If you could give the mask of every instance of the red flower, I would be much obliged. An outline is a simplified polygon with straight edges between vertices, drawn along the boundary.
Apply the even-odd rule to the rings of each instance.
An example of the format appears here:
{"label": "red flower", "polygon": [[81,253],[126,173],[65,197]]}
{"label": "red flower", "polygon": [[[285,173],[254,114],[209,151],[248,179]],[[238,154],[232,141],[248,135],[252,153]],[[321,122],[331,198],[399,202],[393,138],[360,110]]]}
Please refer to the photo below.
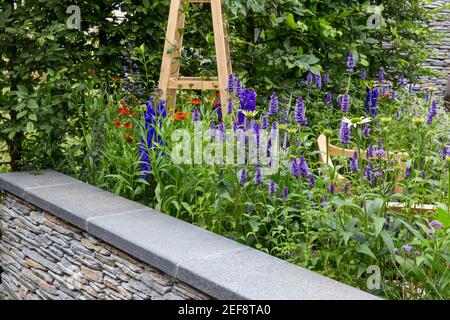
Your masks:
{"label": "red flower", "polygon": [[130,115],[131,113],[130,109],[129,109],[125,107],[119,107],[118,110],[119,113],[125,115]]}
{"label": "red flower", "polygon": [[132,143],[134,139],[133,135],[127,132],[124,137],[127,143],[131,144]]}
{"label": "red flower", "polygon": [[215,99],[214,102],[213,106],[214,106],[215,109],[219,104],[219,101],[221,100]]}
{"label": "red flower", "polygon": [[176,113],[172,118],[172,120],[177,121],[183,121],[189,118],[189,113],[188,113],[184,111],[181,110],[177,112]]}
{"label": "red flower", "polygon": [[191,104],[196,105],[201,105],[201,100],[199,99],[193,99],[191,102]]}
{"label": "red flower", "polygon": [[120,128],[122,125],[121,121],[118,119],[116,119],[115,122],[115,126],[116,128]]}
{"label": "red flower", "polygon": [[219,98],[220,96],[220,92],[217,91],[215,94],[215,97]]}
{"label": "red flower", "polygon": [[134,126],[129,122],[126,122],[123,126],[128,129],[130,129]]}

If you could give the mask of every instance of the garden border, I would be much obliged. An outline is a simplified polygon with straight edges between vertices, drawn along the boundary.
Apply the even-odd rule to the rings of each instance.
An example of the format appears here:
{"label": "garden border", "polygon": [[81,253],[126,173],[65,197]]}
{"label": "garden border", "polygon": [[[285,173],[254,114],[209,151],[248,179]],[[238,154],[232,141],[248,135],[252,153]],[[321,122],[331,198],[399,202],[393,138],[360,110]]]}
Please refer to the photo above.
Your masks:
{"label": "garden border", "polygon": [[[356,150],[340,148],[328,142],[328,155],[327,152],[327,137],[322,133],[317,140],[318,145],[320,153],[319,154],[319,159],[322,164],[327,164],[332,167],[334,167],[331,156],[343,155],[348,158],[351,158],[354,154]],[[410,156],[408,153],[388,153],[381,159],[388,160],[390,155],[392,155],[393,159],[399,160],[399,165],[404,172],[406,169],[404,159]],[[436,209],[436,206],[428,204],[417,204],[410,207],[414,211],[422,213],[433,211]],[[387,203],[387,207],[393,210],[400,212],[406,207],[403,203],[391,202]],[[347,180],[344,177],[338,173],[338,180],[340,185]],[[400,193],[403,191],[403,187],[396,185],[395,190],[396,193]],[[368,159],[364,154],[363,159]]]}
{"label": "garden border", "polygon": [[65,175],[52,170],[45,170],[41,172],[20,172],[0,174],[0,188],[86,231],[90,234],[184,282],[207,294],[219,299],[230,299],[271,300],[275,299],[310,300],[314,299],[363,300],[372,300],[380,298],[246,246],[142,205],[97,188]]}

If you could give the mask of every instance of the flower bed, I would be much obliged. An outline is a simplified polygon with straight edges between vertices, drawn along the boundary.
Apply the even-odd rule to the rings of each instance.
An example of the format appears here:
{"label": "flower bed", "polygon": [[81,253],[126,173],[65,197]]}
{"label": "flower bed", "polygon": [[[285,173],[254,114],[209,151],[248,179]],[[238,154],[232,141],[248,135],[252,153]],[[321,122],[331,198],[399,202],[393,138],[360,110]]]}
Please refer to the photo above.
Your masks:
{"label": "flower bed", "polygon": [[[70,171],[65,164],[59,168],[76,174],[89,182],[268,253],[351,285],[387,298],[448,298],[450,225],[449,167],[450,153],[448,130],[449,118],[429,93],[416,93],[404,79],[387,81],[388,74],[381,70],[376,81],[369,81],[365,72],[356,73],[356,61],[361,58],[350,53],[348,61],[347,82],[326,73],[319,75],[308,74],[300,86],[262,99],[238,77],[230,75],[229,88],[232,100],[222,102],[216,93],[182,91],[174,114],[167,114],[165,103],[154,90],[147,100],[150,89],[137,67],[146,62],[138,56],[131,60],[120,88],[118,82],[107,91],[108,108],[103,108],[82,145],[87,154],[80,152],[80,143],[69,148],[67,164],[77,163]],[[328,154],[336,155],[324,167],[323,150],[317,150],[316,142],[322,133],[329,138]],[[374,268],[380,272],[380,286],[375,288],[366,284]],[[423,203],[432,204],[436,209],[422,215]],[[98,91],[86,93],[94,102]],[[227,114],[221,113],[221,103],[227,104]],[[411,214],[403,215],[402,204]]]}

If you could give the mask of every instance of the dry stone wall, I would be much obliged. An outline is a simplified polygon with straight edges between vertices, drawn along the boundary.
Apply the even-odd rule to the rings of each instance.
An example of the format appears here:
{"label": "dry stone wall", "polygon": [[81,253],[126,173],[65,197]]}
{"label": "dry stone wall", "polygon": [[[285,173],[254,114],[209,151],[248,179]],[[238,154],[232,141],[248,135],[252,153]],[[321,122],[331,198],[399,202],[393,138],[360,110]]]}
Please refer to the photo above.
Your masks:
{"label": "dry stone wall", "polygon": [[66,300],[79,299],[87,300],[98,299],[163,299],[167,300],[202,299],[210,299],[209,296],[149,265],[140,261],[92,236],[80,229],[7,193],[5,193],[0,212],[0,229],[3,235],[0,244],[0,266],[3,270],[1,276],[0,293],[7,299],[30,299],[34,300],[47,299],[62,299]]}

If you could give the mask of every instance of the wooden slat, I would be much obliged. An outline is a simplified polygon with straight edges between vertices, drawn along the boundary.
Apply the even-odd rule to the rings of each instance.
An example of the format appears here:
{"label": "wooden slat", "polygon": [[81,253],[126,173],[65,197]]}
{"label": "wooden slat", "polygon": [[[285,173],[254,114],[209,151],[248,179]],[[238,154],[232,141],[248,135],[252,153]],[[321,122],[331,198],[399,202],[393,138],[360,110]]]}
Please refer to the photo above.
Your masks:
{"label": "wooden slat", "polygon": [[168,87],[170,89],[181,89],[204,90],[217,90],[219,87],[219,82],[215,81],[201,80],[201,78],[191,78],[193,79],[180,78],[179,80],[171,79],[169,80]]}
{"label": "wooden slat", "polygon": [[400,212],[401,212],[406,209],[406,210],[410,210],[415,212],[424,213],[431,212],[436,210],[436,206],[435,205],[423,204],[417,204],[410,207],[412,208],[407,208],[407,207],[404,203],[389,202],[388,204],[387,202],[387,207],[395,211]]}

